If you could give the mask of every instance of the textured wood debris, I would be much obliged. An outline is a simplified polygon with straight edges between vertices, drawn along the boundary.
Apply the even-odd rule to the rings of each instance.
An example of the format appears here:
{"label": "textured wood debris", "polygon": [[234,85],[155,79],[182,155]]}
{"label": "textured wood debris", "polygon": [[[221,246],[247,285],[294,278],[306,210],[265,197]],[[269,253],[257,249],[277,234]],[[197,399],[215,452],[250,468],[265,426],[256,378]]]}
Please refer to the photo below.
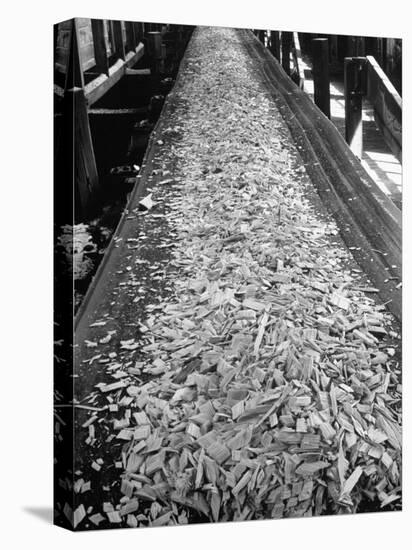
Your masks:
{"label": "textured wood debris", "polygon": [[[313,191],[281,118],[254,73],[234,30],[201,28],[195,32],[180,94],[182,109],[177,108],[164,139],[165,154],[178,159],[177,166],[152,193],[148,216],[156,216],[156,206],[164,200],[163,189],[179,184],[165,205],[170,234],[165,236],[164,245],[170,247],[177,275],[166,283],[174,290],[167,302],[146,306],[147,314],[135,339],[126,340],[117,334],[95,347],[96,360],[109,376],[90,397],[89,421],[81,428],[90,448],[90,464],[94,472],[115,471],[109,487],[97,487],[98,480],[88,484],[87,471],[78,471],[76,521],[100,526],[159,526],[201,521],[222,521],[349,513],[374,505],[376,510],[399,502],[401,489],[400,370],[398,358],[399,338],[383,305],[377,305],[366,281],[337,235],[337,229],[313,198]],[[106,491],[105,501],[89,506],[82,501],[98,490]],[[111,449],[103,458],[99,453],[102,447]]]}

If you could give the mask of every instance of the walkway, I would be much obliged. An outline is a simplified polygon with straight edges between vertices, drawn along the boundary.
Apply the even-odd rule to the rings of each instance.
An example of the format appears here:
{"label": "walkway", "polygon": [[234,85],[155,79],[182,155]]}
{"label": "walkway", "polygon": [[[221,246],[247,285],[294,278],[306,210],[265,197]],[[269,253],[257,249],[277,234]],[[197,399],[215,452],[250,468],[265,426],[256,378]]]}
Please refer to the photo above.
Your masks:
{"label": "walkway", "polygon": [[[402,166],[398,159],[391,152],[374,120],[373,107],[365,98],[363,104],[363,139],[364,147],[362,161],[363,166],[376,183],[393,201],[401,209],[402,207]],[[330,88],[331,100],[331,119],[341,134],[345,136],[345,114],[344,87],[342,79],[332,76]],[[304,56],[303,63],[305,74],[305,85],[304,90],[314,99],[314,89],[310,62],[307,56]]]}

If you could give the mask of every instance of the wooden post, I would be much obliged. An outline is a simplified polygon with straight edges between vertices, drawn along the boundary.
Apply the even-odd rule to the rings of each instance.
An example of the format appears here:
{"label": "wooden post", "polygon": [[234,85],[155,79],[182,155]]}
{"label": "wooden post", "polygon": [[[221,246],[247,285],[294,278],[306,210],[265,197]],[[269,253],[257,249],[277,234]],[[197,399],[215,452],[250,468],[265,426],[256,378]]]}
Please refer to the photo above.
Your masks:
{"label": "wooden post", "polygon": [[389,78],[392,79],[395,62],[394,64],[394,57],[395,39],[391,38],[387,38],[386,41],[386,58],[387,56],[386,63],[386,73]]}
{"label": "wooden post", "polygon": [[363,143],[362,128],[362,98],[364,91],[364,80],[362,72],[365,66],[366,58],[345,58],[344,63],[344,82],[345,104],[345,138],[350,147],[358,158],[362,158]]}
{"label": "wooden post", "polygon": [[279,61],[281,60],[280,47],[280,40],[279,31],[271,31],[270,40],[270,50],[274,57]]}
{"label": "wooden post", "polygon": [[347,39],[346,57],[356,57],[365,55],[365,38],[360,36],[348,36]]}
{"label": "wooden post", "polygon": [[263,45],[264,43],[264,39],[265,31],[263,30],[258,30],[257,32],[257,36],[259,40]]}
{"label": "wooden post", "polygon": [[332,63],[336,63],[338,59],[338,36],[336,35],[330,35],[330,60]]}
{"label": "wooden post", "polygon": [[383,38],[377,38],[376,41],[376,52],[374,55],[382,69],[384,68],[384,49]]}
{"label": "wooden post", "polygon": [[160,71],[161,62],[162,58],[162,36],[161,32],[157,31],[152,31],[147,34],[147,47],[151,65],[151,69],[154,74],[158,74]]}
{"label": "wooden post", "polygon": [[356,49],[356,37],[351,35],[347,37],[346,56],[349,57],[353,57],[357,55]]}
{"label": "wooden post", "polygon": [[161,50],[162,42],[162,36],[160,32],[156,31],[152,31],[147,34],[148,44],[148,52],[149,56],[157,60],[161,59],[161,55],[162,49]]}
{"label": "wooden post", "polygon": [[359,36],[357,38],[356,36],[357,47],[356,56],[358,57],[365,56],[365,37]]}
{"label": "wooden post", "polygon": [[67,66],[65,86],[65,90],[74,87],[84,88],[84,77],[80,57],[78,32],[76,19],[72,19],[72,28],[70,42],[69,57]]}
{"label": "wooden post", "polygon": [[330,88],[329,67],[328,38],[317,38],[312,40],[313,63],[314,99],[315,103],[329,119],[330,117]]}
{"label": "wooden post", "polygon": [[127,44],[129,48],[129,51],[135,51],[136,46],[136,42],[134,28],[134,24],[131,22],[125,22],[126,30]]}
{"label": "wooden post", "polygon": [[98,72],[108,75],[109,71],[109,64],[107,54],[107,48],[104,33],[104,25],[103,20],[91,19],[94,49],[94,55],[96,63],[96,67]]}
{"label": "wooden post", "polygon": [[72,30],[68,68],[68,74],[64,96],[63,120],[66,136],[65,152],[62,161],[62,166],[58,168],[63,178],[63,183],[70,186],[78,200],[75,206],[77,212],[84,213],[89,204],[91,195],[96,191],[99,182],[95,159],[84,90],[84,81],[79,54],[77,24],[74,18]]}
{"label": "wooden post", "polygon": [[92,198],[96,194],[99,184],[97,169],[94,152],[84,91],[80,89],[73,89],[67,91],[65,99],[73,106],[74,122],[74,147],[73,182],[76,194],[81,204],[75,204],[75,211],[84,213],[90,207]]}
{"label": "wooden post", "polygon": [[142,43],[145,36],[145,32],[144,23],[135,23],[135,31],[137,39],[137,44]]}
{"label": "wooden post", "polygon": [[375,56],[376,42],[377,39],[372,37],[365,37],[365,55],[371,56]]}
{"label": "wooden post", "polygon": [[113,21],[113,30],[115,49],[116,54],[120,59],[124,60],[125,58],[125,45],[124,45],[122,29],[120,21]]}
{"label": "wooden post", "polygon": [[290,68],[290,57],[292,45],[293,37],[293,32],[288,32],[282,31],[281,35],[282,51],[282,66],[286,73],[289,77],[291,73]]}
{"label": "wooden post", "polygon": [[141,23],[133,23],[134,31],[134,35],[136,47],[138,45],[141,39]]}

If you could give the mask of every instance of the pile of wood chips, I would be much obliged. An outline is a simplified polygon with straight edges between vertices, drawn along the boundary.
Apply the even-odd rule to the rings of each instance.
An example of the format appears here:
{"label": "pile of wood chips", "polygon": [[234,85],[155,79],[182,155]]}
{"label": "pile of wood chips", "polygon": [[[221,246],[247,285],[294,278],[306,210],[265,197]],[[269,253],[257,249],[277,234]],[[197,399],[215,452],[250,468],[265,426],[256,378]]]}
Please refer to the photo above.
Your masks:
{"label": "pile of wood chips", "polygon": [[[253,66],[232,29],[198,28],[192,40],[189,62],[180,91],[185,107],[185,116],[177,109],[174,120],[183,138],[165,146],[165,153],[179,157],[179,171],[171,178],[181,184],[181,191],[167,205],[168,224],[178,236],[173,242],[173,263],[181,274],[170,283],[176,292],[168,302],[147,307],[147,317],[135,339],[120,342],[120,353],[106,365],[114,383],[100,384],[90,400],[101,404],[83,427],[92,447],[96,420],[110,429],[106,442],[121,443],[119,456],[113,456],[121,497],[86,510],[82,503],[75,511],[77,525],[85,518],[96,525],[168,525],[198,521],[223,521],[349,513],[364,509],[389,509],[401,500],[400,366],[397,359],[399,338],[389,313],[374,301],[374,292],[339,239],[335,225],[312,199],[313,189],[279,113],[253,73]],[[111,344],[102,344],[99,350],[110,358]],[[95,457],[91,467],[98,471],[106,465]],[[161,203],[161,188],[153,192],[154,205]],[[144,216],[157,215],[155,206]],[[86,482],[82,473],[78,493]]]}

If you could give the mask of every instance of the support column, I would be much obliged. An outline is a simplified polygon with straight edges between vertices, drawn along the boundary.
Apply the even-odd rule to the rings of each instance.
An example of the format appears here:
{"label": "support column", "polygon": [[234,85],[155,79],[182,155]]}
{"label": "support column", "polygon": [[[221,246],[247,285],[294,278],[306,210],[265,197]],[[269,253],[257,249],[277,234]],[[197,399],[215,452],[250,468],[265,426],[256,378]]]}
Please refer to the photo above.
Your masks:
{"label": "support column", "polygon": [[345,103],[345,138],[348,144],[356,156],[360,159],[362,158],[363,144],[362,111],[362,97],[364,93],[364,83],[363,72],[366,62],[365,58],[345,58],[344,63],[344,81]]}
{"label": "support column", "polygon": [[330,119],[330,88],[329,65],[328,38],[317,38],[312,40],[313,63],[314,99],[315,103],[324,114]]}
{"label": "support column", "polygon": [[282,51],[282,66],[286,73],[289,77],[291,73],[290,66],[290,57],[293,39],[293,32],[286,32],[282,31],[281,35]]}
{"label": "support column", "polygon": [[280,35],[279,31],[271,31],[270,40],[270,50],[274,57],[279,61],[281,60],[280,45]]}
{"label": "support column", "polygon": [[162,59],[162,36],[161,32],[157,31],[152,31],[147,33],[147,51],[150,59],[152,72],[158,74],[160,70],[160,67]]}

